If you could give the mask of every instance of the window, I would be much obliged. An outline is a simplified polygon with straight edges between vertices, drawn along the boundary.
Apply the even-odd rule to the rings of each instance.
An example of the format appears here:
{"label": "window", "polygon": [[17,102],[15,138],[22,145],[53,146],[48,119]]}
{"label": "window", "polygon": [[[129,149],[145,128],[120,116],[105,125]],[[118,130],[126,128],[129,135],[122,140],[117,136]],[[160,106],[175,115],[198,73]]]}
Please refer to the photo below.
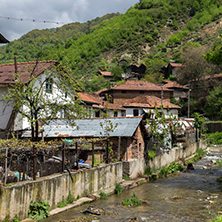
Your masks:
{"label": "window", "polygon": [[134,109],[133,112],[133,116],[139,116],[139,110],[138,109]]}
{"label": "window", "polygon": [[125,94],[127,92],[124,90],[122,90],[122,93]]}
{"label": "window", "polygon": [[99,110],[95,112],[95,117],[100,117],[100,111]]}
{"label": "window", "polygon": [[144,94],[144,91],[140,91],[140,94]]}
{"label": "window", "polygon": [[114,113],[114,117],[118,117],[118,112],[116,110]]}
{"label": "window", "polygon": [[48,93],[52,93],[52,86],[53,82],[52,78],[47,78],[46,81],[46,92]]}

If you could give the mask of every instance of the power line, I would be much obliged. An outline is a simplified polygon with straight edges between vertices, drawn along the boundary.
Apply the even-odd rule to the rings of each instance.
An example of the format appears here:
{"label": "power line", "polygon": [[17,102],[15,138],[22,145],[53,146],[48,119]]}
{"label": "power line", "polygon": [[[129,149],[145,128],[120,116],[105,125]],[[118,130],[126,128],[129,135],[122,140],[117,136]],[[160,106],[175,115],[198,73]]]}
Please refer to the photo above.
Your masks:
{"label": "power line", "polygon": [[20,18],[10,17],[0,16],[0,19],[11,20],[23,22],[31,22],[44,23],[59,24],[65,24],[65,23],[54,21],[41,20],[33,19]]}

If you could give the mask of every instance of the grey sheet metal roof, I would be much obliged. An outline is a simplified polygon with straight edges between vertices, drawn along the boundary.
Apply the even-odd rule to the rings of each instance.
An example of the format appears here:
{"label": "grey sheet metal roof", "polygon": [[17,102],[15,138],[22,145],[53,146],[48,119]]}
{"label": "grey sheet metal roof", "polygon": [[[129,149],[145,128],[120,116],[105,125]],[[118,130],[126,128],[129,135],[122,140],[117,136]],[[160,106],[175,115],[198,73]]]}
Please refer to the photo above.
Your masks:
{"label": "grey sheet metal roof", "polygon": [[142,117],[134,117],[132,118],[118,118],[96,119],[82,119],[74,120],[74,126],[71,126],[66,119],[62,119],[52,120],[49,121],[48,124],[43,126],[43,133],[44,137],[52,138],[59,137],[105,137],[106,133],[104,129],[107,125],[109,127],[110,125],[114,126],[114,130],[110,132],[109,131],[109,136],[112,137],[130,137],[134,134],[142,119]]}

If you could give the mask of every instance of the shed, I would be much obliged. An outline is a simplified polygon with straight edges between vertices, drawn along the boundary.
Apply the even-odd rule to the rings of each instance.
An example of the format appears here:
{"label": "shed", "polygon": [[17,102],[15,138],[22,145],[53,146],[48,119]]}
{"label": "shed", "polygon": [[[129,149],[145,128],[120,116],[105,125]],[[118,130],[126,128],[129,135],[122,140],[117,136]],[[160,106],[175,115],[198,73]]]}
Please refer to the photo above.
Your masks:
{"label": "shed", "polygon": [[[50,120],[47,124],[43,126],[43,135],[45,139],[62,138],[69,138],[74,139],[80,138],[89,139],[89,140],[93,138],[108,139],[113,152],[113,158],[120,160],[137,159],[142,159],[144,156],[144,151],[145,143],[144,137],[146,134],[145,127],[143,123],[143,117],[119,117],[115,118],[102,118],[80,119],[73,120],[75,125],[71,125],[67,119],[60,119]],[[27,137],[30,136],[28,132],[22,136]]]}

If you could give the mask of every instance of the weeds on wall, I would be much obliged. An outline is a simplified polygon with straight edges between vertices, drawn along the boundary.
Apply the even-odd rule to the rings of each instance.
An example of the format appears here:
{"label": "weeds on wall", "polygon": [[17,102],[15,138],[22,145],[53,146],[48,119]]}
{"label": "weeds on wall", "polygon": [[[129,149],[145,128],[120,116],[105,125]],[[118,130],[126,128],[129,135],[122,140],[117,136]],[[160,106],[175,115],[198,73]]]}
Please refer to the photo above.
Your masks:
{"label": "weeds on wall", "polygon": [[118,194],[122,193],[123,189],[122,185],[120,183],[116,183],[114,192],[117,194]]}
{"label": "weeds on wall", "polygon": [[50,212],[49,208],[50,206],[46,201],[42,200],[39,202],[35,202],[31,201],[30,204],[29,211],[28,209],[28,214],[29,218],[31,218],[35,220],[40,220],[44,219],[49,216],[49,212]]}

